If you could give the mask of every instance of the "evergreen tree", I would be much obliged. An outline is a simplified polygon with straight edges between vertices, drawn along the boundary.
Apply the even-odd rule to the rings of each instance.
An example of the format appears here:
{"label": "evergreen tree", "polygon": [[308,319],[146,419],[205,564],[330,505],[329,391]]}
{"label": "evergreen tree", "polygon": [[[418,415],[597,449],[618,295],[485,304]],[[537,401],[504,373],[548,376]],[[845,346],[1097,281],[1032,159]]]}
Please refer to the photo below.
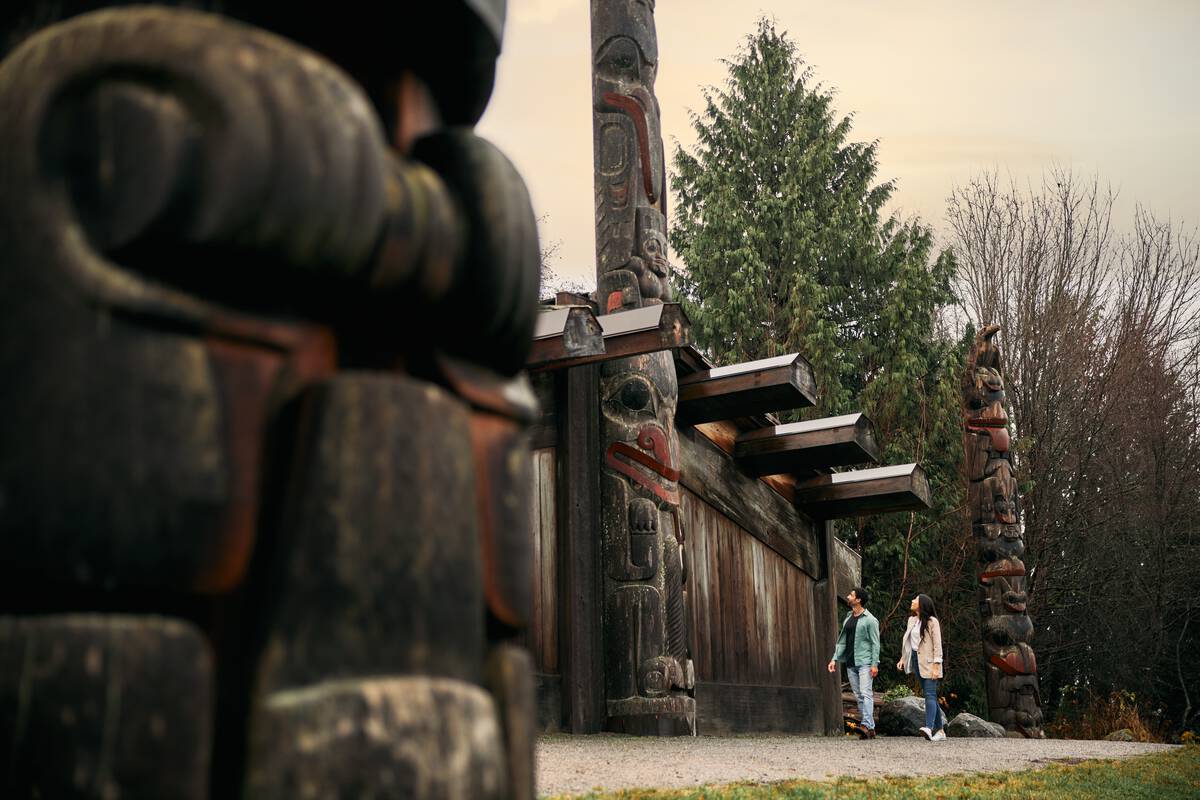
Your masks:
{"label": "evergreen tree", "polygon": [[676,147],[672,185],[677,198],[671,245],[687,267],[677,272],[676,291],[690,316],[697,344],[721,364],[800,352],[814,365],[820,394],[816,417],[862,410],[873,420],[885,463],[921,462],[927,470],[936,505],[932,515],[886,515],[843,526],[841,534],[860,548],[876,612],[882,617],[896,604],[903,615],[907,599],[918,590],[941,594],[928,583],[943,580],[946,590],[974,568],[969,558],[964,571],[944,568],[944,561],[960,548],[963,533],[955,510],[963,491],[958,469],[961,447],[958,379],[963,346],[938,333],[939,314],[953,301],[954,258],[948,251],[935,255],[931,231],[916,221],[906,223],[883,213],[895,185],[877,181],[877,144],[850,141],[852,117],[836,115],[832,93],[816,81],[787,36],[763,18],[736,58],[729,61],[726,86],[706,90],[704,112],[691,115],[698,140],[693,152]]}

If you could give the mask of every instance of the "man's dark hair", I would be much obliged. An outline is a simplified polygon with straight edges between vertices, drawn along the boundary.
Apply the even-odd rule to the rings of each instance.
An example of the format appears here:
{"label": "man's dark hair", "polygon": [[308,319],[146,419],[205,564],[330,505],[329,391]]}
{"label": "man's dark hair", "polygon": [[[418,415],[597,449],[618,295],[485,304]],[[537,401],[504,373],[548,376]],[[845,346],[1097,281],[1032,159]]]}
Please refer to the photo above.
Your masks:
{"label": "man's dark hair", "polygon": [[869,594],[863,587],[857,586],[852,589],[852,591],[859,600],[861,605],[865,607],[868,603]]}

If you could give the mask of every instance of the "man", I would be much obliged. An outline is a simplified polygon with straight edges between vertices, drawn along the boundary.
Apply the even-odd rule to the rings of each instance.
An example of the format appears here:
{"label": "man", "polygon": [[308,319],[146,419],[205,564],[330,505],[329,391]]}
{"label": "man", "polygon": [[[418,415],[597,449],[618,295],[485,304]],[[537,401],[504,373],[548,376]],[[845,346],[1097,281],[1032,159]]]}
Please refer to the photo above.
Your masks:
{"label": "man", "polygon": [[838,661],[844,661],[851,689],[856,698],[861,720],[860,738],[875,739],[875,726],[873,716],[873,679],[878,673],[880,642],[878,621],[865,607],[868,601],[868,593],[861,587],[856,587],[847,594],[846,600],[851,610],[844,620],[833,657],[827,665],[828,672],[835,673]]}

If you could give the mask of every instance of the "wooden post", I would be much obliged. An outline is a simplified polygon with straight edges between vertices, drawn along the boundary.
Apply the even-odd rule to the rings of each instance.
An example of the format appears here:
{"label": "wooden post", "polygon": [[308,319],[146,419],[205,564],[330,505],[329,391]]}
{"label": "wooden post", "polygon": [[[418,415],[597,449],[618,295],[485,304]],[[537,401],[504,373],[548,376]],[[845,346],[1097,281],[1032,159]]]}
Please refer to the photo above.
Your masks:
{"label": "wooden post", "polygon": [[[834,650],[838,633],[838,610],[834,552],[834,521],[821,521],[821,580],[814,585],[815,603],[818,620],[817,640],[821,653],[820,669],[824,670],[825,666]],[[843,714],[841,698],[841,668],[833,673],[823,672],[822,697],[826,735],[836,736],[841,734],[843,729]]]}
{"label": "wooden post", "polygon": [[571,733],[595,733],[601,731],[605,721],[602,647],[599,548],[600,483],[598,466],[601,461],[599,418],[599,366],[594,364],[566,369],[559,373],[558,453],[559,583],[559,633],[563,712],[566,730]]}

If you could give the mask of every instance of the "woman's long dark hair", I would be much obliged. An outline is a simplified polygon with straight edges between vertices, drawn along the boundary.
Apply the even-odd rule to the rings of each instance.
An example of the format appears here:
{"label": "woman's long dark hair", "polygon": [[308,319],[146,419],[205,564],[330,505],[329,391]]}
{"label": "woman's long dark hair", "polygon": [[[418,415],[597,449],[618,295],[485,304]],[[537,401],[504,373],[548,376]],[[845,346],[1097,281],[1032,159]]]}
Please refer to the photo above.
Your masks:
{"label": "woman's long dark hair", "polygon": [[926,634],[929,619],[937,616],[934,604],[931,598],[925,594],[918,594],[918,611],[921,635],[922,640]]}

